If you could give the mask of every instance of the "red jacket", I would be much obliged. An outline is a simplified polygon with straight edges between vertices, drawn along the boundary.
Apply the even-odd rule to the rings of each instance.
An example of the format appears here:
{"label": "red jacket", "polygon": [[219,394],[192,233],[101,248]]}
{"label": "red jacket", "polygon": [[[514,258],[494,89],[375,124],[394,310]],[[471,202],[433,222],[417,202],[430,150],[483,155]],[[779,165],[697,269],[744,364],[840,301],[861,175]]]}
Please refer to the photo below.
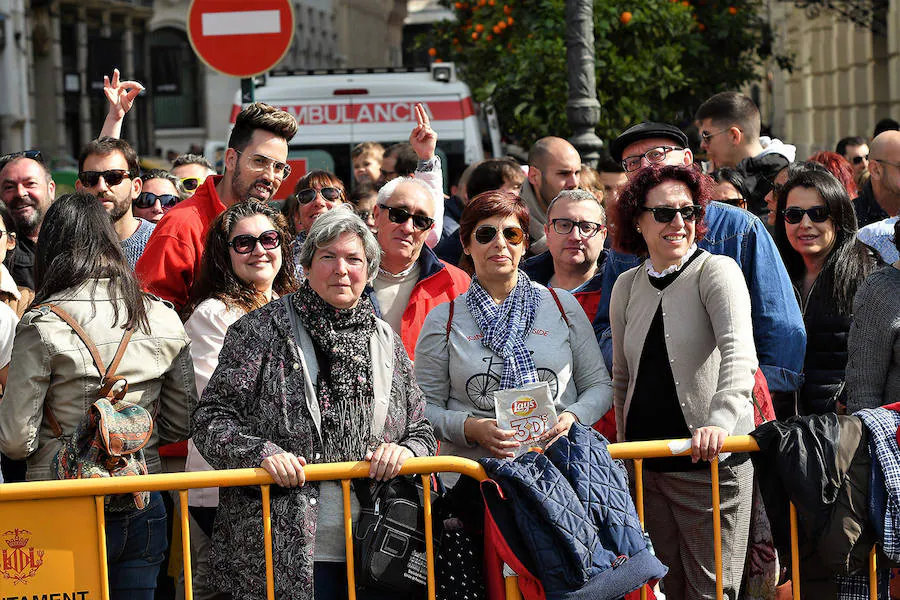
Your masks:
{"label": "red jacket", "polygon": [[201,258],[204,248],[209,224],[226,208],[218,196],[215,186],[221,180],[222,176],[212,176],[207,178],[192,197],[171,209],[158,223],[146,246],[144,253],[136,264],[136,274],[143,289],[173,303],[179,312],[188,303],[190,290],[199,271]]}
{"label": "red jacket", "polygon": [[[411,360],[415,360],[415,348],[420,331],[427,315],[435,306],[452,300],[468,290],[471,281],[469,276],[462,270],[438,259],[431,248],[423,246],[418,262],[420,266],[420,276],[411,293],[409,301],[401,319],[400,337]],[[377,315],[382,316],[372,288],[368,287],[366,291],[373,303]]]}

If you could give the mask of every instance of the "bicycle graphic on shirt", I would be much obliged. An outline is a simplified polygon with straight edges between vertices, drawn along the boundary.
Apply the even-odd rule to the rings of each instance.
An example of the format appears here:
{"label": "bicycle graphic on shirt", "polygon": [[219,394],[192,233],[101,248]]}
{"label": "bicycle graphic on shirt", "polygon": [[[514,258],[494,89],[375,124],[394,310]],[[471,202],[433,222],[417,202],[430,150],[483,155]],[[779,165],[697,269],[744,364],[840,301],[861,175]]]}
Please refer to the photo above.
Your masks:
{"label": "bicycle graphic on shirt", "polygon": [[[479,409],[489,411],[495,408],[493,393],[499,390],[503,365],[503,360],[492,355],[482,358],[482,362],[487,362],[487,372],[475,374],[467,380],[465,387],[468,398]],[[558,392],[558,378],[555,372],[547,368],[540,367],[536,369],[538,381],[549,383],[550,397],[555,400]],[[534,355],[533,350],[529,354]]]}

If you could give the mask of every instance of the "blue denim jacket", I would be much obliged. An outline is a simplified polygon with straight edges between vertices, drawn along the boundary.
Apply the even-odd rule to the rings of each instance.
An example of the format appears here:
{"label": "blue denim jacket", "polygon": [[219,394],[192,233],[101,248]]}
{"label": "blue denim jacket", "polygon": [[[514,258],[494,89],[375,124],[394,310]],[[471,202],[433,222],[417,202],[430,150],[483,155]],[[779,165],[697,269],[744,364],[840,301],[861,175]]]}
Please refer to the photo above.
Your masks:
{"label": "blue denim jacket", "polygon": [[[800,387],[806,343],[806,333],[802,315],[794,295],[792,284],[773,240],[759,219],[747,211],[723,203],[713,202],[707,206],[705,218],[708,232],[698,246],[714,254],[730,256],[740,265],[746,279],[751,299],[754,337],[759,364],[765,376],[770,390],[774,392],[794,392]],[[593,326],[608,370],[612,373],[612,337],[609,320],[610,297],[614,283],[620,274],[642,263],[638,257],[610,250],[603,279],[603,292]]]}

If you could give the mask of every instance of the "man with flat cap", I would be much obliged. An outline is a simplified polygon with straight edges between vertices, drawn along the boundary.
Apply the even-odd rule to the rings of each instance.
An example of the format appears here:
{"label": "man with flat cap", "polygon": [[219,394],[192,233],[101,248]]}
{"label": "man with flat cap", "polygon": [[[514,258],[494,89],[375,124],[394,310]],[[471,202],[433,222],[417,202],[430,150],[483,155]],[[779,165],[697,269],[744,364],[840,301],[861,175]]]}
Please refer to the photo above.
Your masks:
{"label": "man with flat cap", "polygon": [[[735,260],[743,271],[751,297],[754,338],[760,366],[772,394],[776,415],[781,419],[796,413],[792,394],[800,387],[806,339],[804,323],[795,298],[792,284],[773,240],[759,219],[748,211],[718,202],[710,202],[703,217],[708,231],[698,246],[711,253],[729,256]],[[627,129],[609,145],[609,150],[613,159],[622,163],[629,178],[641,168],[654,164],[692,166],[693,158],[686,135],[678,128],[664,123],[644,122]],[[637,258],[610,249],[603,286],[603,293],[594,323],[594,327],[608,369],[612,368],[612,341],[609,319],[609,300],[613,285],[619,274],[642,262]]]}

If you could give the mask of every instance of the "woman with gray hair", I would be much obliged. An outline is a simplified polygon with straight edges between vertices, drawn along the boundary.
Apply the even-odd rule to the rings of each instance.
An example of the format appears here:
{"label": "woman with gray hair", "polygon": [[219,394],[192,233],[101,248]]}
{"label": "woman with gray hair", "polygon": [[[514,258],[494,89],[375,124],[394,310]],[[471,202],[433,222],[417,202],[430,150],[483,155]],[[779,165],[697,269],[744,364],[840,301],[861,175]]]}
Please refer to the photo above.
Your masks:
{"label": "woman with gray hair", "polygon": [[186,193],[179,179],[167,171],[160,169],[152,169],[141,173],[142,185],[142,191],[138,197],[132,201],[134,215],[155,224],[172,208],[190,195]]}
{"label": "woman with gray hair", "polygon": [[[285,492],[272,494],[271,505],[276,597],[345,598],[347,589],[341,488],[334,482],[305,482],[304,464],[370,460],[370,477],[379,481],[395,477],[408,457],[434,454],[436,443],[432,429],[424,417],[425,402],[400,339],[387,324],[374,316],[371,302],[360,294],[377,271],[380,250],[370,230],[351,210],[335,209],[320,216],[310,229],[298,258],[309,276],[300,289],[239,319],[227,332],[216,369],[193,416],[194,443],[214,468],[263,467]],[[240,488],[222,488],[210,552],[211,580],[216,587],[237,597],[262,597],[265,592],[263,529],[260,497]],[[356,597],[372,599],[381,595],[367,590]],[[351,496],[354,516],[360,508]]]}

